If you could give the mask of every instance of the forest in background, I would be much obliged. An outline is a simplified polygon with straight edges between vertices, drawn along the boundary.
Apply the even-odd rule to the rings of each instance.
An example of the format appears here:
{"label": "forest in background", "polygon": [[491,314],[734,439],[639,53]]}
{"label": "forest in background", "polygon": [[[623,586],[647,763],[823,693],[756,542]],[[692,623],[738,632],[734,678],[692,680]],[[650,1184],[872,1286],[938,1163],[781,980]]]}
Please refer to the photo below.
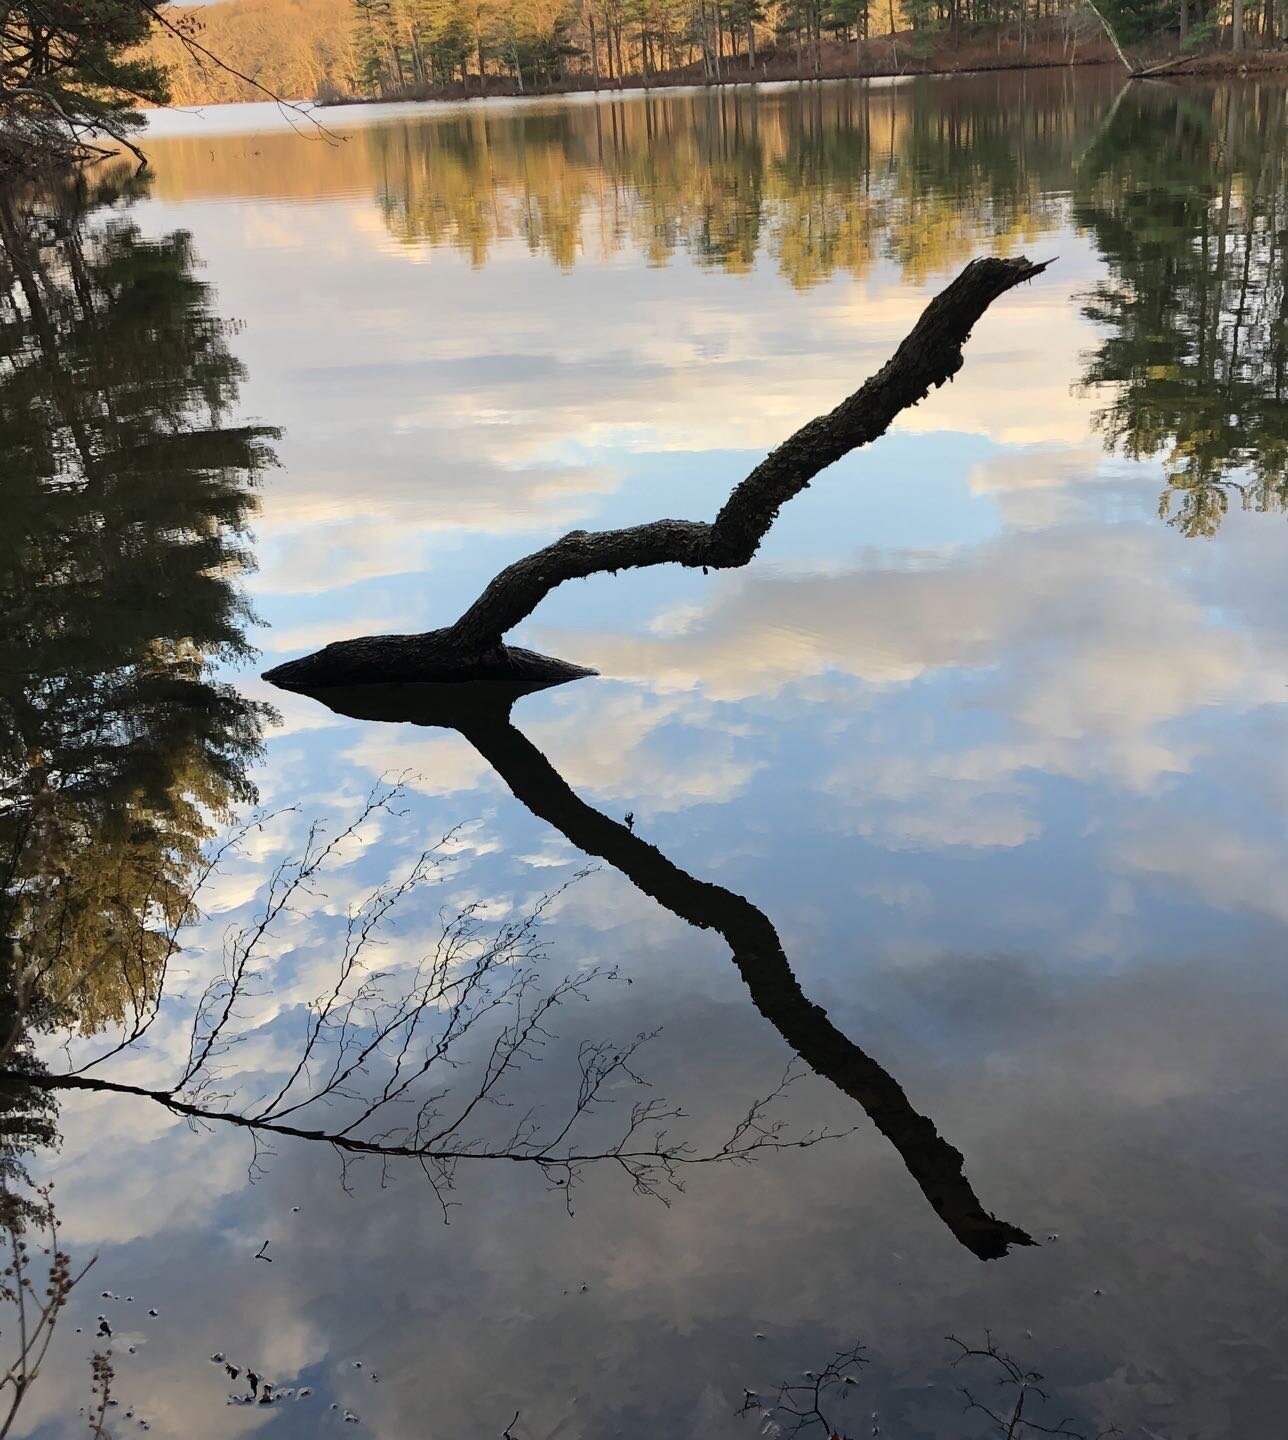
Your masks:
{"label": "forest in background", "polygon": [[[1083,0],[218,0],[215,4],[167,9],[171,21],[225,63],[217,66],[170,30],[154,31],[147,53],[167,68],[174,104],[262,100],[265,90],[293,99],[383,98],[498,93],[757,78],[982,68],[996,55],[1013,63],[1063,63],[1111,56],[1097,13]],[[1284,18],[1273,0],[1113,0],[1103,8],[1125,44],[1164,36],[1187,52],[1223,44],[1236,51],[1282,44]]]}

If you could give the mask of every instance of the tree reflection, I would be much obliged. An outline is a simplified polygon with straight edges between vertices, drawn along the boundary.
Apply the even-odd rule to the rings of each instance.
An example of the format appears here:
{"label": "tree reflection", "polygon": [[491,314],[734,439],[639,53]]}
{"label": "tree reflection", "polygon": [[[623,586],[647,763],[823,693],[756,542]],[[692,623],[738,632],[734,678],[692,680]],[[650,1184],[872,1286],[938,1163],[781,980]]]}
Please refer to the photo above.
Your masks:
{"label": "tree reflection", "polygon": [[483,756],[522,804],[552,825],[583,852],[608,860],[642,891],[695,928],[716,930],[725,940],[756,1007],[807,1065],[859,1104],[896,1150],[937,1214],[959,1242],[981,1259],[1001,1258],[1013,1244],[1033,1244],[1027,1232],[987,1212],[963,1172],[964,1156],[940,1135],[931,1120],[917,1112],[895,1078],[833,1024],[824,1010],[803,993],[772,922],[746,898],[688,874],[645,840],[579,798],[541,752],[510,721],[514,701],[535,687],[484,681],[435,684],[370,685],[318,690],[313,695],[338,713],[356,717],[455,729]]}
{"label": "tree reflection", "polygon": [[[851,86],[763,94],[756,90],[618,100],[527,115],[521,120],[479,112],[369,130],[364,136],[385,221],[394,237],[407,245],[450,245],[482,267],[500,244],[514,240],[568,268],[590,247],[612,253],[629,243],[657,266],[682,253],[707,266],[741,274],[766,257],[793,286],[804,289],[841,272],[863,279],[882,258],[895,261],[905,278],[920,283],[961,264],[984,248],[1005,254],[1053,226],[1059,217],[1058,195],[1072,183],[1074,161],[1110,96],[1109,81],[1052,74],[1025,77],[1022,106],[998,77],[961,77],[950,90],[925,84],[885,89]],[[259,158],[273,168],[277,149],[266,143]]]}
{"label": "tree reflection", "polygon": [[1107,444],[1134,458],[1163,457],[1168,475],[1160,513],[1187,535],[1212,535],[1230,506],[1268,512],[1288,505],[1288,175],[1288,97],[1270,82],[1198,90],[1137,86],[1114,103],[1109,79],[1031,74],[1017,105],[1012,79],[982,76],[888,90],[845,86],[783,94],[728,93],[621,100],[510,119],[471,113],[435,124],[374,128],[366,137],[385,221],[399,242],[451,246],[482,267],[500,244],[517,241],[566,268],[594,246],[608,253],[630,244],[658,266],[684,253],[700,264],[739,274],[768,261],[797,289],[843,274],[863,280],[884,260],[919,285],[986,248],[1005,253],[1059,227],[1071,193],[1073,220],[1092,234],[1108,271],[1086,301],[1085,312],[1107,335],[1087,360],[1084,384],[1109,398],[1095,418]]}
{"label": "tree reflection", "polygon": [[20,1001],[15,982],[21,956],[14,941],[6,940],[0,953],[0,1040],[3,1044],[4,1073],[0,1077],[0,1230],[20,1231],[27,1222],[41,1218],[44,1207],[32,1188],[25,1157],[38,1148],[52,1145],[56,1139],[56,1106],[52,1095],[33,1086],[29,1079],[44,1070],[33,1051],[20,1009]]}
{"label": "tree reflection", "polygon": [[1088,360],[1084,383],[1103,388],[1112,396],[1095,417],[1106,443],[1137,459],[1163,455],[1168,478],[1159,513],[1189,536],[1210,536],[1217,531],[1233,497],[1245,510],[1272,511],[1288,507],[1288,171],[1288,117],[1283,87],[1253,84],[1196,92],[1133,92],[1133,103],[1117,106],[1082,170],[1074,214],[1094,235],[1109,272],[1088,298],[1085,313],[1108,333]]}
{"label": "tree reflection", "polygon": [[189,877],[213,819],[252,794],[245,767],[258,748],[266,707],[247,700],[213,674],[216,662],[245,654],[247,610],[238,579],[251,563],[244,539],[258,477],[271,458],[271,430],[228,423],[242,376],[185,232],[150,240],[112,203],[120,198],[106,181],[92,192],[84,183],[22,203],[11,193],[0,198],[0,442],[5,523],[0,538],[0,811],[0,933],[10,937],[6,978],[17,1018],[92,1028],[123,1020],[154,992],[176,928],[189,912]]}

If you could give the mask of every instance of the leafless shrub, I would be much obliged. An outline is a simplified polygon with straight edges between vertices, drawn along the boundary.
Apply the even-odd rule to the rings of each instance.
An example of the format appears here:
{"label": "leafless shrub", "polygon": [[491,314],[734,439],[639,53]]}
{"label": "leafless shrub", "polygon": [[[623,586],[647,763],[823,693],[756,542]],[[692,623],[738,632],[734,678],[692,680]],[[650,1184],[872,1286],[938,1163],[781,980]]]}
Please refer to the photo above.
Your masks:
{"label": "leafless shrub", "polygon": [[[8,1341],[0,1369],[0,1438],[10,1434],[23,1400],[37,1380],[59,1320],[71,1293],[95,1262],[93,1258],[77,1270],[62,1243],[50,1184],[26,1193],[12,1186],[6,1176],[0,1191],[0,1242],[7,1254],[7,1262],[0,1277],[0,1302],[12,1315],[0,1328]],[[110,1377],[100,1379],[96,1355],[94,1385],[105,1409]],[[101,1428],[92,1433],[105,1435]]]}

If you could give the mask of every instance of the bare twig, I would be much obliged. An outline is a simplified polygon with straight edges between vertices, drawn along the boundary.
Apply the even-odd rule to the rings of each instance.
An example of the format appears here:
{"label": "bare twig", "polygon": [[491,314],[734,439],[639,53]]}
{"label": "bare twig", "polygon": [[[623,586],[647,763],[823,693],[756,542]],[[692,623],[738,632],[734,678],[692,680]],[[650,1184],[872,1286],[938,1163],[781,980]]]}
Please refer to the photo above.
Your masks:
{"label": "bare twig", "polygon": [[820,1425],[825,1435],[835,1440],[840,1440],[841,1429],[823,1410],[823,1402],[830,1396],[843,1398],[849,1389],[859,1384],[857,1372],[868,1363],[864,1345],[857,1344],[848,1350],[837,1353],[821,1371],[805,1370],[802,1381],[782,1381],[774,1404],[765,1406],[756,1392],[746,1391],[739,1414],[755,1410],[764,1410],[787,1417],[791,1422],[788,1434],[792,1436]]}
{"label": "bare twig", "polygon": [[[980,1362],[998,1387],[1007,1392],[1002,1406],[984,1404],[963,1388],[961,1392],[967,1401],[967,1413],[982,1413],[1002,1440],[1021,1440],[1029,1434],[1062,1437],[1066,1440],[1089,1440],[1067,1417],[1053,1424],[1025,1407],[1030,1400],[1040,1407],[1049,1401],[1049,1394],[1040,1386],[1043,1376],[998,1349],[988,1331],[983,1347],[972,1347],[951,1335],[947,1340],[958,1349],[952,1365]],[[805,1370],[801,1381],[783,1381],[773,1402],[766,1404],[759,1392],[747,1389],[737,1414],[764,1412],[769,1418],[783,1416],[791,1423],[787,1433],[792,1436],[820,1427],[829,1440],[845,1440],[846,1432],[834,1421],[831,1406],[860,1385],[859,1371],[868,1363],[865,1347],[860,1344],[837,1354],[821,1371]],[[1122,1434],[1115,1425],[1097,1432],[1093,1440],[1109,1440]],[[872,1434],[881,1433],[877,1414],[872,1413]],[[831,1413],[823,1411],[825,1400]]]}
{"label": "bare twig", "polygon": [[[681,1167],[747,1160],[762,1151],[811,1146],[839,1135],[825,1128],[790,1133],[772,1111],[793,1078],[790,1074],[751,1106],[722,1143],[704,1151],[668,1132],[683,1111],[654,1096],[632,1101],[615,1131],[593,1118],[623,1091],[639,1091],[646,1083],[634,1067],[637,1054],[653,1036],[645,1032],[622,1044],[585,1040],[576,1051],[576,1077],[560,1118],[551,1121],[530,1106],[508,1132],[498,1132],[490,1117],[509,1106],[508,1082],[549,1047],[555,1013],[614,974],[592,967],[543,985],[540,972],[549,955],[540,927],[545,912],[585,869],[515,919],[486,928],[472,905],[442,917],[437,943],[417,963],[385,969],[371,963],[384,926],[400,902],[441,875],[450,834],[349,912],[333,982],[309,1007],[298,1051],[283,1073],[259,1098],[243,1095],[225,1063],[250,1032],[243,1010],[262,980],[257,964],[277,921],[307,898],[316,899],[327,867],[374,812],[391,810],[402,787],[377,785],[353,820],[328,837],[318,825],[310,828],[300,857],[277,865],[257,917],[227,939],[223,967],[192,1004],[187,1059],[170,1083],[152,1086],[127,1083],[82,1066],[52,1074],[38,1066],[20,1071],[0,1068],[0,1082],[19,1080],[41,1094],[73,1091],[144,1098],[199,1127],[232,1127],[251,1137],[251,1176],[262,1168],[279,1138],[327,1144],[343,1161],[368,1156],[414,1162],[430,1182],[446,1214],[456,1171],[463,1162],[504,1160],[532,1165],[568,1198],[586,1165],[612,1161],[638,1193],[662,1198],[681,1185]],[[136,1023],[108,1054],[127,1051],[142,1030]]]}
{"label": "bare twig", "polygon": [[156,26],[170,34],[203,66],[212,65],[246,84],[277,106],[294,130],[296,117],[310,126],[331,145],[339,145],[342,138],[315,117],[311,106],[288,100],[256,77],[239,69],[198,40],[191,25],[177,24],[164,13],[163,5],[169,0],[136,0],[139,8],[145,12]]}
{"label": "bare twig", "polygon": [[[12,1308],[15,1320],[2,1326],[17,1348],[0,1373],[0,1440],[9,1435],[23,1401],[38,1377],[62,1312],[73,1290],[94,1264],[93,1257],[77,1271],[63,1246],[52,1198],[52,1184],[36,1189],[34,1199],[17,1195],[6,1182],[0,1189],[0,1224],[9,1258],[0,1277],[0,1302]],[[99,1383],[96,1367],[95,1386]]]}
{"label": "bare twig", "polygon": [[[1012,1356],[998,1348],[990,1332],[986,1331],[984,1346],[974,1348],[952,1334],[946,1338],[959,1352],[952,1362],[954,1367],[977,1361],[1003,1394],[1004,1403],[999,1407],[985,1403],[963,1386],[961,1392],[966,1401],[966,1413],[978,1412],[985,1416],[1005,1440],[1019,1440],[1029,1434],[1065,1437],[1069,1440],[1087,1440],[1086,1431],[1075,1428],[1069,1416],[1050,1424],[1045,1417],[1036,1418],[1030,1402],[1035,1402],[1039,1409],[1049,1402],[1050,1396],[1042,1386],[1044,1376],[1036,1370],[1027,1368]],[[1116,1426],[1098,1432],[1094,1440],[1105,1440],[1120,1433]]]}

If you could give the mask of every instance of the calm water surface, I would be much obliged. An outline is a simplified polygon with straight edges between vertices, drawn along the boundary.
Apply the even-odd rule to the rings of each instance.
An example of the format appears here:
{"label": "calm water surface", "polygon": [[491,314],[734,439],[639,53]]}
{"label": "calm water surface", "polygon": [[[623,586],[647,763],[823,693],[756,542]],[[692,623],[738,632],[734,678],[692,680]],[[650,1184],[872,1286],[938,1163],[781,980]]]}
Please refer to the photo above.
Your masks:
{"label": "calm water surface", "polygon": [[[489,935],[552,893],[531,963],[538,988],[584,979],[584,1001],[552,1011],[543,1048],[499,1090],[477,1133],[511,1132],[532,1109],[556,1131],[575,1091],[578,1046],[648,1040],[588,1127],[607,1134],[642,1093],[684,1110],[666,1128],[707,1154],[801,1054],[776,1114],[792,1129],[853,1132],[741,1165],[680,1166],[662,1204],[612,1163],[583,1168],[572,1190],[530,1165],[468,1158],[438,1195],[413,1164],[350,1164],[323,1145],[199,1129],[140,1098],[64,1096],[60,1147],[29,1162],[55,1181],[69,1248],[98,1256],[22,1414],[30,1436],[82,1434],[94,1316],[111,1311],[117,1377],[113,1432],[184,1436],[501,1437],[650,1436],[753,1437],[791,1424],[741,1404],[862,1341],[870,1364],[831,1413],[850,1435],[969,1438],[997,1432],[958,1387],[995,1400],[988,1370],[953,1367],[947,1336],[996,1341],[1049,1378],[1046,1423],[1146,1437],[1275,1437],[1288,1413],[1287,733],[1288,181],[1284,88],[1120,87],[1112,72],[1004,77],[328,116],[342,140],[289,132],[271,114],[161,122],[151,184],[4,215],[6,523],[6,816],[39,815],[16,849],[27,933],[48,933],[58,894],[81,894],[67,947],[112,959],[80,1001],[78,1060],[113,1044],[128,967],[157,963],[137,924],[178,912],[207,830],[254,802],[272,814],[207,880],[146,1043],[93,1073],[154,1087],[183,1071],[194,1002],[314,824],[342,829],[383,776],[404,790],[363,822],[269,929],[214,1091],[270,1097],[293,1068],[311,1001],[331,986],[354,908],[440,840],[437,869],[386,918],[373,964],[404,976],[462,906]],[[879,367],[932,293],[974,254],[1023,251],[1058,263],[982,320],[957,379],[791,502],[750,567],[721,575],[662,568],[563,586],[515,637],[602,672],[471,724],[387,695],[358,719],[263,683],[258,671],[338,637],[447,623],[503,564],[567,530],[711,515],[762,453]],[[214,1353],[310,1397],[248,1409]],[[378,1058],[314,1124],[384,1084]],[[486,1065],[486,1026],[460,1056]]]}

